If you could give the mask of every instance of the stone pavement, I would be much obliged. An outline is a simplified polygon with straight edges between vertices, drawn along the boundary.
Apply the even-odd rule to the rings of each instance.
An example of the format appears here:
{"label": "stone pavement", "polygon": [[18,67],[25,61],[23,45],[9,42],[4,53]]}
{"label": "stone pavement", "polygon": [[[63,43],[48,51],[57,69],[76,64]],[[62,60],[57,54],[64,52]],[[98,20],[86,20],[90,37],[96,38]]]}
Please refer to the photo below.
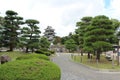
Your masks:
{"label": "stone pavement", "polygon": [[62,74],[61,76],[61,80],[120,80],[120,72],[105,72],[104,70],[104,72],[91,69],[84,66],[80,64],[72,62],[70,59],[70,53],[57,53],[57,56],[52,58],[52,61],[58,65],[61,69]]}

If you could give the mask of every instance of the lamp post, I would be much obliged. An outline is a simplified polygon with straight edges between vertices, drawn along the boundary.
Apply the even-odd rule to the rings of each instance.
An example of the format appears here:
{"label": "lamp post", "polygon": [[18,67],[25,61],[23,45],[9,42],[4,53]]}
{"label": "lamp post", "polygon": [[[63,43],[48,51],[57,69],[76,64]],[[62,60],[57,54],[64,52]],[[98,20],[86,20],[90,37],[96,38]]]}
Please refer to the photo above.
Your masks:
{"label": "lamp post", "polygon": [[118,61],[117,65],[119,66],[119,59],[120,53],[119,49],[120,43],[120,36],[118,36],[118,51],[117,58],[118,56]]}
{"label": "lamp post", "polygon": [[[115,55],[117,52],[117,57],[118,55],[118,49],[119,49],[118,45],[113,45],[113,49],[112,60],[112,68],[114,68],[114,65]],[[120,64],[118,63],[117,63],[118,65]],[[118,57],[116,58],[118,59]],[[117,60],[117,61],[118,61],[119,60]]]}

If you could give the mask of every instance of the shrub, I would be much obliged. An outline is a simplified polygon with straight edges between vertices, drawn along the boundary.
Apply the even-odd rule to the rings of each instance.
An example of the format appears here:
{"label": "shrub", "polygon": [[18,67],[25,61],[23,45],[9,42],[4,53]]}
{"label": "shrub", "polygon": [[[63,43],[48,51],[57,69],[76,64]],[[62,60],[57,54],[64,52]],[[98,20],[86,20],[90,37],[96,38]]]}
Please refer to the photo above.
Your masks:
{"label": "shrub", "polygon": [[31,59],[37,58],[36,59],[38,58],[39,59],[49,60],[51,59],[47,56],[42,54],[38,54],[33,53],[24,55],[21,56],[16,58],[16,60]]}
{"label": "shrub", "polygon": [[35,52],[35,53],[44,54],[42,50],[38,50],[36,51]]}
{"label": "shrub", "polygon": [[50,53],[53,54],[55,53],[55,51],[49,50]]}
{"label": "shrub", "polygon": [[61,75],[59,67],[53,63],[52,62],[41,59],[27,59],[25,60],[18,60],[7,63],[4,64],[0,66],[0,80],[60,80],[60,75]]}
{"label": "shrub", "polygon": [[41,54],[45,54],[46,56],[50,56],[50,55],[55,53],[56,52],[49,50],[45,49],[42,49],[35,51],[36,53]]}
{"label": "shrub", "polygon": [[43,52],[46,56],[50,56],[52,54],[50,52],[44,51]]}

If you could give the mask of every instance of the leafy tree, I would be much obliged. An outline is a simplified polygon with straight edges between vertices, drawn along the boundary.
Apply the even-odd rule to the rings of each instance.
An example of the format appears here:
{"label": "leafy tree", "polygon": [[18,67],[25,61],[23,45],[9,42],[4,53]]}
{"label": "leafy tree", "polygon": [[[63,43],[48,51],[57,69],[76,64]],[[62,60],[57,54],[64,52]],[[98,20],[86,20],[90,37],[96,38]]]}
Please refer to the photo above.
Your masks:
{"label": "leafy tree", "polygon": [[0,17],[0,47],[4,46],[3,45],[3,37],[4,25],[3,27],[4,23],[4,18],[2,17]]}
{"label": "leafy tree", "polygon": [[17,17],[18,13],[16,12],[11,10],[7,10],[9,11],[6,11],[6,16],[4,18],[4,29],[3,33],[4,37],[4,45],[5,47],[9,47],[11,52],[12,50],[13,52],[13,50],[17,45],[18,41],[18,37],[19,33],[18,31],[20,27],[19,25],[23,24],[22,19],[23,21],[23,18],[18,16]]}
{"label": "leafy tree", "polygon": [[110,50],[112,47],[112,43],[114,39],[114,33],[115,31],[113,26],[112,25],[112,21],[107,17],[103,15],[99,15],[101,16],[97,16],[92,19],[92,22],[90,27],[89,25],[89,29],[92,29],[88,31],[86,35],[90,35],[86,38],[88,38],[86,41],[87,44],[87,41],[93,42],[92,43],[91,47],[95,48],[93,49],[96,50],[97,54],[96,58],[98,59],[96,60],[100,60],[100,55],[102,51]]}
{"label": "leafy tree", "polygon": [[117,30],[119,28],[120,24],[120,22],[116,19],[111,19],[113,27],[114,27],[114,30]]}
{"label": "leafy tree", "polygon": [[72,52],[76,50],[77,46],[74,40],[72,39],[67,39],[69,40],[65,41],[65,47],[70,51],[68,52]]}
{"label": "leafy tree", "polygon": [[56,35],[53,43],[56,44],[60,43],[61,45],[61,37],[57,36]]}
{"label": "leafy tree", "polygon": [[67,36],[61,38],[61,42],[64,46],[65,42],[70,38]]}
{"label": "leafy tree", "polygon": [[78,39],[79,39],[80,49],[86,51],[84,52],[88,52],[88,58],[90,58],[89,53],[97,52],[96,55],[97,55],[96,57],[99,61],[100,59],[100,55],[102,51],[104,51],[111,50],[112,46],[112,43],[113,45],[116,41],[116,38],[114,34],[116,32],[116,28],[117,30],[119,26],[119,21],[114,19],[111,20],[107,17],[103,15],[100,15],[93,18],[91,17],[83,17],[80,22],[77,22],[78,29],[76,29],[76,34],[80,35],[79,36]]}
{"label": "leafy tree", "polygon": [[30,48],[31,49],[33,53],[34,49],[40,48],[39,47],[39,41],[40,35],[39,34],[41,33],[38,26],[36,25],[39,24],[39,21],[33,19],[29,19],[24,22],[29,26],[27,27],[23,27],[22,31],[20,32],[22,33],[21,42],[22,46],[25,46],[26,48],[26,54]]}
{"label": "leafy tree", "polygon": [[78,39],[79,43],[79,47],[81,51],[81,55],[83,55],[83,50],[87,52],[88,52],[88,58],[90,58],[90,54],[91,50],[90,51],[91,46],[86,44],[85,43],[84,38],[85,40],[85,34],[87,31],[87,27],[91,24],[92,18],[93,17],[83,17],[80,22],[78,22],[77,21],[76,26],[79,28],[75,30],[77,31],[75,31],[78,36],[79,36]]}
{"label": "leafy tree", "polygon": [[113,26],[115,31],[114,35],[115,35],[113,39],[114,39],[113,42],[114,43],[118,44],[118,37],[120,33],[119,29],[120,29],[119,25],[120,27],[120,22],[116,19],[111,19],[112,23],[112,27]]}
{"label": "leafy tree", "polygon": [[47,49],[50,47],[50,43],[47,38],[43,37],[41,37],[40,40],[40,48]]}
{"label": "leafy tree", "polygon": [[94,27],[92,26],[87,26],[86,28],[86,32],[85,32],[83,40],[84,40],[83,46],[83,50],[88,53],[88,59],[90,59],[90,54],[94,52],[94,48],[93,48],[92,44],[95,39],[94,40],[94,35],[91,35],[90,32]]}

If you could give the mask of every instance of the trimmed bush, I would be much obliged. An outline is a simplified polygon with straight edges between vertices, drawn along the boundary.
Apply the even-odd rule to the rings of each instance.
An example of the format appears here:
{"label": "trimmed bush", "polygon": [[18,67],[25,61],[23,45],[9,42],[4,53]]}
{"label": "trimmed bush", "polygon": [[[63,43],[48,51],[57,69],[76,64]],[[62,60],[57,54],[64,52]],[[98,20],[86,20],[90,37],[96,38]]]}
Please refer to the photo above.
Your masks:
{"label": "trimmed bush", "polygon": [[36,59],[34,58],[39,59],[49,60],[51,59],[47,56],[42,54],[38,54],[33,53],[24,55],[21,56],[16,58],[16,60],[31,59]]}
{"label": "trimmed bush", "polygon": [[27,59],[25,60],[18,60],[7,63],[4,64],[0,66],[0,80],[60,80],[60,75],[61,75],[59,67],[53,63],[52,62],[41,59]]}
{"label": "trimmed bush", "polygon": [[55,51],[50,50],[49,52],[52,54],[55,54]]}
{"label": "trimmed bush", "polygon": [[55,53],[56,52],[49,50],[45,49],[41,49],[36,51],[35,52],[39,54],[43,54],[47,56],[51,56],[50,55]]}

